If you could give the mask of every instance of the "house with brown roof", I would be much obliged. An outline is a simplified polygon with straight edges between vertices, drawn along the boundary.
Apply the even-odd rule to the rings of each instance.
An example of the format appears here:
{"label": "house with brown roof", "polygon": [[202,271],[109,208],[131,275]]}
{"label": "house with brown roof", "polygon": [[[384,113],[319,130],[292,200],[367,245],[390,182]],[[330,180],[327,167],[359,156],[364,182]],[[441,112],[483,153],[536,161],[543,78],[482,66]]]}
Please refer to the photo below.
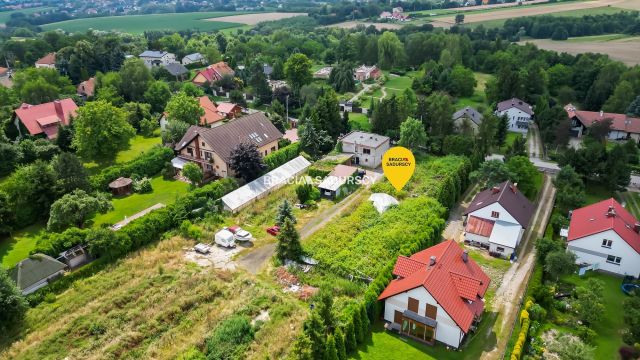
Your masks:
{"label": "house with brown roof", "polygon": [[92,77],[80,83],[77,87],[77,94],[85,99],[90,98],[94,96],[95,88],[95,77]]}
{"label": "house with brown roof", "polygon": [[457,131],[460,131],[466,127],[470,128],[476,134],[483,119],[483,115],[474,108],[469,106],[466,107],[455,112],[452,116],[453,121]]}
{"label": "house with brown roof", "polygon": [[232,151],[241,143],[248,142],[254,144],[263,157],[278,150],[278,141],[284,136],[269,120],[263,113],[258,112],[253,114],[244,116],[224,124],[211,128],[196,126],[191,126],[175,147],[177,155],[172,161],[173,167],[180,171],[187,162],[194,162],[202,168],[205,178],[234,176],[233,170],[229,167]]}
{"label": "house with brown roof", "polygon": [[233,103],[227,102],[222,102],[218,104],[217,109],[218,113],[228,119],[232,119],[238,117],[242,115],[242,108],[238,105]]}
{"label": "house with brown roof", "polygon": [[385,327],[413,339],[432,344],[437,341],[454,348],[459,348],[465,337],[476,328],[476,324],[480,321],[484,310],[484,296],[491,280],[482,270],[454,240],[448,240],[414,254],[409,257],[399,256],[393,270],[394,278],[377,299],[384,302],[384,313]]}
{"label": "house with brown roof", "polygon": [[533,118],[534,114],[533,107],[524,101],[517,98],[513,98],[501,102],[497,104],[497,108],[495,112],[496,116],[501,116],[506,115],[509,121],[508,126],[508,131],[527,133],[528,131],[529,123]]}
{"label": "house with brown roof", "polygon": [[49,68],[54,69],[56,68],[55,63],[56,65],[56,52],[51,52],[53,53],[49,53],[35,62],[35,67],[38,68]]}
{"label": "house with brown roof", "polygon": [[[218,106],[207,96],[205,95],[198,98],[199,103],[201,108],[204,110],[204,114],[201,116],[199,125],[206,127],[214,127],[222,124],[226,117],[218,111]],[[168,115],[165,111],[160,118],[160,126],[163,131],[168,123],[167,115]]]}
{"label": "house with brown roof", "polygon": [[466,216],[464,236],[465,243],[488,249],[491,255],[510,258],[515,252],[531,219],[534,209],[533,205],[518,188],[516,184],[508,181],[497,185],[478,193],[463,214]]}
{"label": "house with brown roof", "polygon": [[49,139],[53,139],[57,137],[58,125],[68,126],[76,114],[78,108],[73,100],[67,98],[37,105],[32,105],[24,103],[14,111],[13,121],[21,137],[26,135],[37,136],[43,136]]}
{"label": "house with brown roof", "polygon": [[371,66],[366,66],[364,64],[354,70],[354,79],[358,81],[365,81],[369,79],[376,79],[380,77],[382,73],[375,65]]}
{"label": "house with brown roof", "polygon": [[571,135],[580,139],[591,126],[599,122],[609,120],[612,122],[608,136],[608,140],[625,140],[632,139],[638,143],[640,140],[640,118],[631,117],[625,114],[609,113],[601,111],[597,112],[577,110],[574,105],[569,104],[564,107],[571,124]]}
{"label": "house with brown roof", "polygon": [[211,84],[222,79],[225,76],[234,76],[235,74],[234,70],[230,67],[223,61],[210,65],[204,69],[197,72],[191,82],[199,86],[203,86],[208,83]]}

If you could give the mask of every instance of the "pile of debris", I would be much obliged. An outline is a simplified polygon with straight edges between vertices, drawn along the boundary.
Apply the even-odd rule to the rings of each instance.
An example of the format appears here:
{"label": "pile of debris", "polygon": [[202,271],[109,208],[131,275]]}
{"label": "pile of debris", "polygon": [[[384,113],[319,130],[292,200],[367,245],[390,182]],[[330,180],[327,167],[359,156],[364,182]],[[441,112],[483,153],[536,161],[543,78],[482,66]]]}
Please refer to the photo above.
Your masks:
{"label": "pile of debris", "polygon": [[292,274],[288,271],[286,267],[280,267],[275,270],[275,275],[278,283],[283,286],[283,291],[297,294],[298,298],[305,301],[309,299],[315,295],[319,290],[318,288],[307,285],[301,285],[298,277]]}

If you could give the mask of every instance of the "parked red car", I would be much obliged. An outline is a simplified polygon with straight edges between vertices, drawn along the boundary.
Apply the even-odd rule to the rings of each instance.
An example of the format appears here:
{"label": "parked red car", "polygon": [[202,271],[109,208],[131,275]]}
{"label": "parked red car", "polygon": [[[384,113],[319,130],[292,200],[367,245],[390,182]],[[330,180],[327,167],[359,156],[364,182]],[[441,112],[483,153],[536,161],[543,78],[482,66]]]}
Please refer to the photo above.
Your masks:
{"label": "parked red car", "polygon": [[266,232],[273,236],[277,236],[280,231],[280,227],[276,225],[273,226],[266,229]]}

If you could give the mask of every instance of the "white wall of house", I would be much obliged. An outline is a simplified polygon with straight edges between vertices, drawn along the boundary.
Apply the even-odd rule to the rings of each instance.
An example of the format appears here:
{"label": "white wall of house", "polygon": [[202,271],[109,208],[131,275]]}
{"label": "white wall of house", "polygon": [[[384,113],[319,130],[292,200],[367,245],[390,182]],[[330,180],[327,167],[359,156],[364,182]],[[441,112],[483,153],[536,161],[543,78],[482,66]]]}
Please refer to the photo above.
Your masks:
{"label": "white wall of house", "polygon": [[375,148],[347,142],[343,142],[343,147],[342,149],[344,153],[348,153],[355,154],[359,161],[359,165],[362,166],[372,168],[376,168],[380,166],[382,162],[382,157],[389,148],[389,141],[388,141]]}
{"label": "white wall of house", "polygon": [[[497,253],[502,254],[502,256],[508,259],[515,250],[516,249],[503,245],[494,243],[490,243],[489,251],[493,253]],[[502,251],[499,251],[498,247],[502,249]]]}
{"label": "white wall of house", "polygon": [[[598,264],[600,269],[606,271],[622,275],[631,275],[637,277],[640,275],[640,255],[623,239],[612,229],[602,232],[584,237],[580,239],[568,242],[568,250],[574,252],[577,257],[577,263]],[[609,255],[622,258],[619,264],[611,263],[606,260]],[[612,240],[611,248],[603,247],[601,242],[605,239]]]}
{"label": "white wall of house", "polygon": [[[497,116],[507,115],[509,119],[509,125],[508,130],[516,132],[527,133],[528,131],[528,123],[532,118],[532,116],[519,109],[513,107],[506,110],[500,112],[496,112]],[[527,127],[523,126],[523,123],[527,123]]]}
{"label": "white wall of house", "polygon": [[466,241],[475,242],[488,245],[489,243],[489,237],[482,236],[480,235],[467,232],[466,231],[464,237]]}
{"label": "white wall of house", "polygon": [[35,67],[38,68],[43,68],[56,69],[55,64],[35,64]]}
{"label": "white wall of house", "polygon": [[166,54],[160,58],[154,57],[140,57],[144,62],[147,67],[150,67],[166,65],[177,62],[176,61],[175,54],[169,53]]}
{"label": "white wall of house", "polygon": [[[499,203],[495,202],[495,203],[488,205],[467,215],[490,220],[498,220],[510,223],[518,224],[518,222],[507,210],[502,207]],[[497,212],[499,216],[497,218],[492,216],[492,212]],[[504,191],[511,191],[509,188]]]}
{"label": "white wall of house", "polygon": [[426,305],[429,304],[438,307],[436,318],[437,324],[435,332],[435,339],[450,346],[458,348],[462,339],[464,334],[453,320],[424,287],[420,287],[401,293],[385,299],[385,306],[384,319],[389,322],[393,323],[395,311],[397,310],[402,312],[408,308],[408,298],[410,297],[419,300],[418,314],[424,316],[426,311]]}

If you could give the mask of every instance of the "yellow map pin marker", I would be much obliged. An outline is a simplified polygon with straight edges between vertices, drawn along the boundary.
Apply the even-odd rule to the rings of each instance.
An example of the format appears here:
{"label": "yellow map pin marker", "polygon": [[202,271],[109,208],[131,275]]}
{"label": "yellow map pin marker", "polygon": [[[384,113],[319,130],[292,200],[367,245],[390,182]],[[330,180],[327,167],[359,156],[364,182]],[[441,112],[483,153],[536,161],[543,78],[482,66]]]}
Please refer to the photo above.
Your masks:
{"label": "yellow map pin marker", "polygon": [[393,147],[387,150],[383,156],[382,162],[384,174],[397,191],[401,190],[411,178],[415,170],[415,159],[413,154],[409,149],[402,147]]}

